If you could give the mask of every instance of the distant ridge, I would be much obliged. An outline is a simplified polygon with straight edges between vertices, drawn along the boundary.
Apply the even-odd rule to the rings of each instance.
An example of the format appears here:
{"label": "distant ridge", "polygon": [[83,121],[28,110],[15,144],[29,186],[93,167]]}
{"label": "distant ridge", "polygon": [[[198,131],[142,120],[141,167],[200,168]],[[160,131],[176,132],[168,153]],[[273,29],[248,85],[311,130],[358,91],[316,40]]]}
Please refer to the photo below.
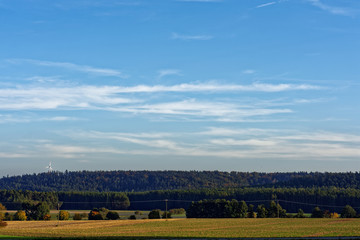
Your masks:
{"label": "distant ridge", "polygon": [[159,190],[219,188],[260,187],[321,187],[360,188],[360,173],[356,172],[339,173],[299,172],[273,173],[249,172],[196,171],[71,171],[73,172],[55,172],[35,174],[28,174],[20,176],[4,177],[0,179],[0,189],[15,190],[48,191],[94,191],[101,192],[108,191],[133,192]]}

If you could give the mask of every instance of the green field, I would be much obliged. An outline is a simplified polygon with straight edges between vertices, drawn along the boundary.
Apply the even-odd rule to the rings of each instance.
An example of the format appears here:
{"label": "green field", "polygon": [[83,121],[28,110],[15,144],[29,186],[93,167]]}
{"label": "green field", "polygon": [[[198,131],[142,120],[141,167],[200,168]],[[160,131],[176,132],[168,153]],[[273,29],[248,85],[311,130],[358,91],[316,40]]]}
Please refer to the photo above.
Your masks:
{"label": "green field", "polygon": [[167,238],[228,238],[249,237],[253,238],[260,237],[312,237],[335,236],[360,236],[360,219],[308,219],[184,219],[158,220],[130,220],[98,221],[61,221],[57,227],[57,221],[47,221],[9,222],[7,227],[0,229],[0,236],[46,237],[53,238],[57,237],[68,238],[80,238],[85,237],[88,239],[105,239],[103,238],[114,239],[121,237],[156,238],[156,237]]}

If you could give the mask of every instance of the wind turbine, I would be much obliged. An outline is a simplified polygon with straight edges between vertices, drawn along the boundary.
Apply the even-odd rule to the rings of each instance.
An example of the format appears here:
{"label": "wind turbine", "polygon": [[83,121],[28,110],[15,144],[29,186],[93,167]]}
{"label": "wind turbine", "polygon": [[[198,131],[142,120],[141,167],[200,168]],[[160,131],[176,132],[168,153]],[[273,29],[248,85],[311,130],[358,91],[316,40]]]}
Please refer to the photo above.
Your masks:
{"label": "wind turbine", "polygon": [[48,166],[46,168],[48,169],[48,173],[52,172],[53,170],[51,161]]}

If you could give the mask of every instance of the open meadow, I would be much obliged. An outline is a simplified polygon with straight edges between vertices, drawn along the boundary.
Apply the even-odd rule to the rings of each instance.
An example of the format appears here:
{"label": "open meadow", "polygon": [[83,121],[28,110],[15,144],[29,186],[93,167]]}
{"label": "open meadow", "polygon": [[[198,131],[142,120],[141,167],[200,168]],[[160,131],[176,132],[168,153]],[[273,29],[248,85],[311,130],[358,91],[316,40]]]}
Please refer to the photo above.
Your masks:
{"label": "open meadow", "polygon": [[157,220],[136,220],[92,221],[60,221],[58,226],[58,221],[46,221],[8,222],[8,226],[0,229],[0,235],[3,239],[7,236],[29,237],[34,238],[40,237],[49,238],[65,238],[108,239],[125,238],[188,238],[230,238],[249,237],[253,238],[274,237],[314,237],[337,236],[360,236],[360,219],[311,219],[308,218],[304,219],[183,219]]}

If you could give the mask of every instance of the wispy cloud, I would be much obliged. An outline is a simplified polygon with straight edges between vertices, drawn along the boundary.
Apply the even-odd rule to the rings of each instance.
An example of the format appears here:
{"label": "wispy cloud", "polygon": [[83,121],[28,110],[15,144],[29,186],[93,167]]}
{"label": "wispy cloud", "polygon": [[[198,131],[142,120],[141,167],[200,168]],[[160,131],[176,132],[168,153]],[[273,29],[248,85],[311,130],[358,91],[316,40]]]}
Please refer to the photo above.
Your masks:
{"label": "wispy cloud", "polygon": [[123,78],[127,78],[128,76],[122,73],[121,71],[107,68],[98,68],[90,66],[84,65],[80,65],[72,63],[66,62],[61,62],[45,61],[30,59],[8,59],[7,61],[10,63],[18,64],[25,63],[31,64],[39,66],[54,67],[62,68],[75,71],[101,76],[110,76]]}
{"label": "wispy cloud", "polygon": [[270,6],[275,4],[278,2],[272,1],[274,2],[270,2],[266,3],[256,6],[256,8],[260,8]]}
{"label": "wispy cloud", "polygon": [[319,8],[332,14],[339,15],[350,16],[353,14],[351,10],[346,8],[330,6],[330,5],[325,4],[319,0],[308,0],[311,4]]}
{"label": "wispy cloud", "polygon": [[[272,102],[259,100],[255,101],[247,102],[243,100],[239,102],[234,99],[230,101],[214,98],[207,99],[197,98],[190,98],[185,94],[194,92],[206,94],[227,92],[230,93],[253,91],[251,92],[273,92],[294,91],[317,90],[322,88],[317,86],[309,85],[275,84],[264,84],[256,83],[249,85],[232,85],[209,83],[199,83],[197,84],[183,84],[166,86],[162,85],[139,85],[131,87],[117,86],[92,86],[86,85],[62,87],[41,87],[29,85],[18,86],[11,88],[4,88],[0,89],[0,110],[48,110],[53,109],[70,110],[74,109],[91,110],[98,110],[118,112],[129,114],[141,114],[145,116],[154,116],[158,117],[162,116],[173,119],[186,118],[190,121],[202,121],[206,120],[213,121],[233,122],[252,121],[269,121],[269,119],[253,119],[263,116],[268,116],[276,114],[288,114],[294,112],[289,108],[283,106],[289,106],[289,100]],[[171,92],[184,93],[178,95],[176,100],[170,101],[166,96]],[[156,101],[154,101],[154,93],[164,92],[163,96],[156,96]],[[52,119],[53,121],[70,120],[70,118],[61,118]],[[292,101],[292,104],[304,104],[304,99],[299,102]],[[144,97],[144,93],[148,93]]]}
{"label": "wispy cloud", "polygon": [[256,71],[252,69],[246,69],[241,72],[244,74],[252,74],[256,73]]}
{"label": "wispy cloud", "polygon": [[59,76],[35,76],[27,78],[24,80],[37,82],[39,83],[43,83],[54,82],[59,80]]}
{"label": "wispy cloud", "polygon": [[223,2],[223,0],[175,0],[178,2],[200,2],[204,3],[215,2]]}
{"label": "wispy cloud", "polygon": [[132,113],[135,114],[159,114],[173,116],[192,116],[192,118],[201,120],[201,119],[205,118],[209,120],[224,121],[241,121],[249,117],[264,116],[285,113],[290,113],[293,111],[289,109],[273,108],[265,108],[249,106],[245,106],[219,101],[198,101],[194,100],[188,100],[176,102],[168,102],[156,104],[145,104],[136,106],[122,107],[118,109],[114,108],[112,110]]}
{"label": "wispy cloud", "polygon": [[142,92],[146,93],[165,92],[234,92],[238,91],[261,92],[280,92],[285,91],[308,90],[320,90],[324,87],[314,85],[304,84],[272,84],[254,83],[249,85],[227,84],[205,83],[193,84],[185,83],[183,84],[173,85],[169,86],[161,85],[155,85],[151,86],[147,85],[140,85],[132,87],[109,87],[109,89],[112,88],[114,92],[121,93],[138,93]]}
{"label": "wispy cloud", "polygon": [[173,75],[181,75],[181,71],[177,69],[163,69],[158,71],[158,76],[156,76],[160,79],[166,76]]}
{"label": "wispy cloud", "polygon": [[57,122],[68,121],[74,121],[83,120],[83,119],[72,117],[63,116],[47,117],[41,117],[32,115],[30,116],[24,116],[23,114],[19,115],[5,114],[0,114],[0,124],[9,123],[25,123],[34,122],[53,121]]}
{"label": "wispy cloud", "polygon": [[[113,156],[124,155],[130,156],[141,155],[160,155],[207,157],[219,158],[223,159],[227,158],[244,160],[259,159],[285,159],[295,161],[308,160],[319,161],[330,160],[343,161],[349,158],[360,158],[360,152],[358,148],[360,141],[360,135],[323,131],[300,131],[292,129],[232,128],[225,128],[213,127],[205,131],[193,132],[149,132],[131,133],[123,132],[77,131],[61,132],[62,136],[77,140],[77,144],[58,144],[52,141],[39,141],[33,140],[29,141],[30,145],[16,146],[22,150],[15,154],[7,150],[0,151],[0,158],[14,158],[37,157],[40,152],[42,157],[49,158],[93,159],[97,157],[103,158],[104,154],[109,154]],[[109,143],[103,148],[104,142]]]}
{"label": "wispy cloud", "polygon": [[171,38],[171,39],[178,40],[184,40],[188,41],[193,40],[209,40],[213,39],[213,36],[209,35],[185,35],[176,33],[172,33]]}
{"label": "wispy cloud", "polygon": [[[309,159],[316,160],[329,160],[329,159],[341,161],[347,158],[360,156],[360,151],[357,147],[360,142],[360,136],[356,135],[331,132],[300,132],[296,130],[286,129],[281,130],[273,129],[244,129],[222,128],[213,128],[206,132],[198,132],[188,133],[184,132],[154,133],[144,133],[132,134],[117,132],[103,132],[93,131],[89,132],[71,133],[70,137],[99,140],[100,141],[107,139],[119,148],[113,147],[115,151],[107,149],[109,151],[120,154],[141,154],[166,155],[214,157],[242,159],[282,159],[303,160]],[[79,148],[74,148],[70,145],[65,148],[61,148],[63,152],[70,152],[77,153],[83,149]],[[123,143],[130,144],[132,150],[122,149]],[[91,152],[101,152],[105,151],[104,149],[95,147]],[[154,134],[154,137],[149,137],[150,134]],[[184,137],[188,140],[184,143]],[[204,134],[208,137],[203,138]]]}
{"label": "wispy cloud", "polygon": [[25,154],[13,153],[0,152],[0,158],[6,159],[17,158],[25,158],[29,156]]}
{"label": "wispy cloud", "polygon": [[85,108],[93,109],[97,106],[123,104],[137,101],[132,99],[118,97],[116,94],[116,88],[103,86],[104,87],[90,86],[64,87],[54,87],[50,88],[42,87],[23,86],[15,88],[0,89],[0,109],[7,110],[45,109],[68,108],[86,109]]}

